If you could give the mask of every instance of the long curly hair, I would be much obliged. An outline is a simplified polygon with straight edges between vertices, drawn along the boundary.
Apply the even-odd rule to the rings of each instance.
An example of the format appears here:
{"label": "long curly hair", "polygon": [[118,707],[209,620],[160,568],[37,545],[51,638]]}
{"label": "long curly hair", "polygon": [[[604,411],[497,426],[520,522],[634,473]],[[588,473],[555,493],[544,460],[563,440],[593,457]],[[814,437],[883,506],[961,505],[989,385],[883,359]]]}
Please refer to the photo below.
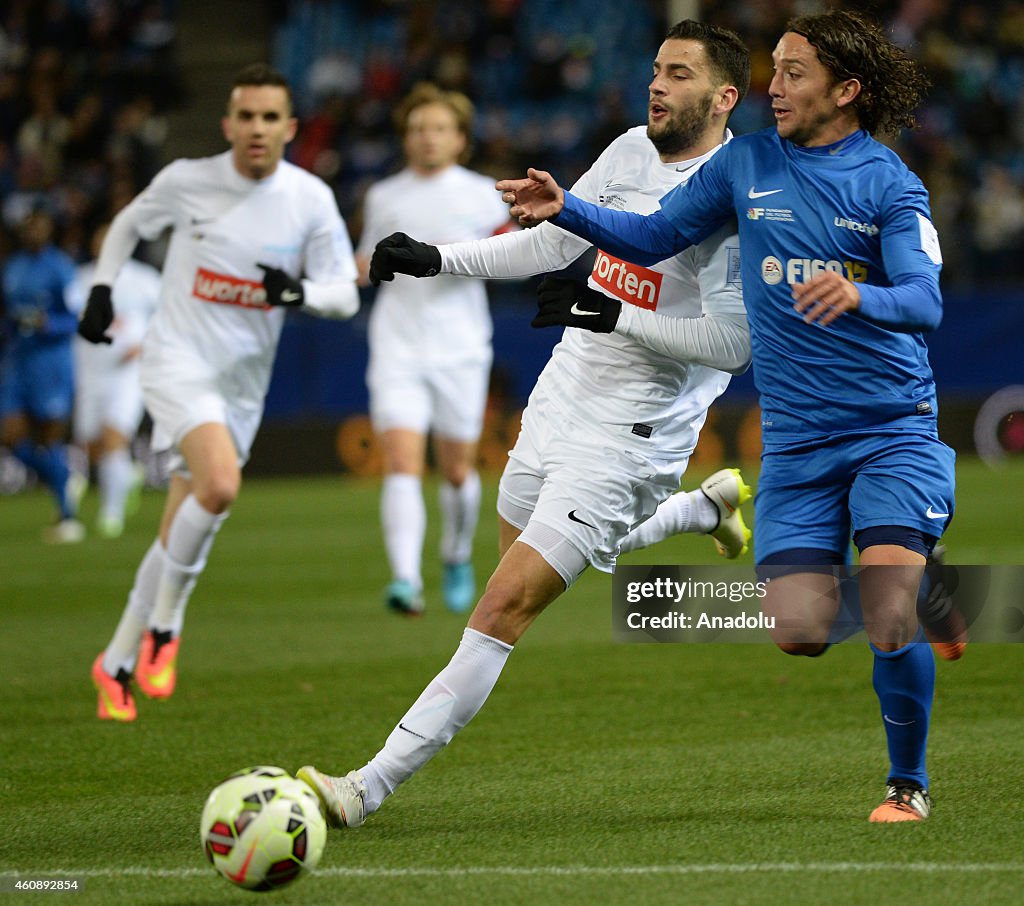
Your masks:
{"label": "long curly hair", "polygon": [[890,41],[877,23],[855,12],[838,10],[821,14],[796,17],[787,22],[786,30],[802,35],[815,47],[819,59],[837,81],[855,78],[861,83],[861,93],[852,103],[861,127],[873,134],[879,133],[895,135],[904,127],[913,128],[916,124],[913,112],[921,101],[930,83],[922,68],[907,52]]}

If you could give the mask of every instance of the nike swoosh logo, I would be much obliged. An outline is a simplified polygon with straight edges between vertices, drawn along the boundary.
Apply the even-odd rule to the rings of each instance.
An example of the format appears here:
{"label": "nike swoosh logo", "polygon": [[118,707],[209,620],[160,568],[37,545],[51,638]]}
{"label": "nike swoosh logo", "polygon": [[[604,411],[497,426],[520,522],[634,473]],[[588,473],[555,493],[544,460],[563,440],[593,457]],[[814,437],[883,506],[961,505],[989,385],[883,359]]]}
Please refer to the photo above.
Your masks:
{"label": "nike swoosh logo", "polygon": [[150,683],[158,688],[166,685],[174,675],[175,665],[173,660],[157,673],[149,678]]}
{"label": "nike swoosh logo", "polygon": [[129,713],[127,708],[118,706],[116,702],[112,698],[105,689],[97,685],[98,690],[109,712],[115,715],[126,715]]}
{"label": "nike swoosh logo", "polygon": [[570,310],[571,314],[582,316],[596,316],[599,312],[592,311],[588,311],[580,309],[578,303],[574,303]]}
{"label": "nike swoosh logo", "polygon": [[195,226],[197,225],[206,224],[214,222],[217,218],[197,218],[193,217],[191,220],[191,225]]}
{"label": "nike swoosh logo", "polygon": [[400,723],[398,728],[419,738],[425,740],[427,739],[427,737],[414,731],[413,731],[405,726],[404,723]]}
{"label": "nike swoosh logo", "polygon": [[301,294],[295,291],[290,290],[286,290],[281,292],[281,299],[283,302],[290,303],[295,302],[301,299]]}
{"label": "nike swoosh logo", "polygon": [[576,510],[574,509],[568,513],[568,517],[570,520],[588,527],[596,529],[597,527],[581,519],[576,516]]}
{"label": "nike swoosh logo", "polygon": [[718,496],[719,501],[728,511],[731,514],[735,512],[735,508],[720,494]]}
{"label": "nike swoosh logo", "polygon": [[748,192],[748,199],[756,199],[776,194],[785,190],[779,189],[756,192],[754,186],[751,186]]}
{"label": "nike swoosh logo", "polygon": [[893,725],[900,726],[908,726],[913,725],[916,721],[913,720],[904,722],[897,721],[890,719],[887,715],[883,715],[884,720],[888,723]]}
{"label": "nike swoosh logo", "polygon": [[935,512],[930,505],[926,511],[926,517],[930,519],[935,519],[944,518],[949,516],[949,512]]}
{"label": "nike swoosh logo", "polygon": [[237,873],[225,872],[226,876],[235,883],[240,884],[244,883],[248,869],[256,849],[257,845],[255,841],[251,846],[242,865]]}

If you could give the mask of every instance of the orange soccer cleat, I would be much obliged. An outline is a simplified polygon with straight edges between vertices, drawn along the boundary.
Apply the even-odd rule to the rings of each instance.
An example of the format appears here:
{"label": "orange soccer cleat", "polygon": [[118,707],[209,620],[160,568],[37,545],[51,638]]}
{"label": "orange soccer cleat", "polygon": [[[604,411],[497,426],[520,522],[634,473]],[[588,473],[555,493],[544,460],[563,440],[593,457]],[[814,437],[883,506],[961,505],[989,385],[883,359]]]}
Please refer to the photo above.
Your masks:
{"label": "orange soccer cleat", "polygon": [[94,684],[98,692],[98,704],[97,715],[100,719],[127,722],[135,721],[137,715],[136,707],[130,687],[131,675],[122,668],[118,671],[116,676],[111,676],[104,671],[103,664],[104,654],[102,651],[94,662],[91,673]]}
{"label": "orange soccer cleat", "polygon": [[181,637],[171,638],[170,632],[147,630],[141,643],[136,671],[136,679],[141,690],[147,697],[155,699],[167,699],[172,695],[176,682],[176,663]]}

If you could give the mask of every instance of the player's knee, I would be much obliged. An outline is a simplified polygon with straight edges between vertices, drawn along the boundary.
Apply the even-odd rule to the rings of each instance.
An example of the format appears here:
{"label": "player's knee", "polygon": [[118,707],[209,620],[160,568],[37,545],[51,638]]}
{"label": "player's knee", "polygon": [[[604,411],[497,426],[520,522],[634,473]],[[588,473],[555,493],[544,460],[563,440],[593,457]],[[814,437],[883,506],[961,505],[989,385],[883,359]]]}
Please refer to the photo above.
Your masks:
{"label": "player's knee", "polygon": [[493,576],[484,593],[478,602],[469,623],[471,628],[510,644],[515,644],[544,607],[533,601],[524,586],[512,587],[502,581],[495,582]]}
{"label": "player's knee", "polygon": [[198,503],[206,510],[211,513],[218,514],[225,512],[231,507],[238,495],[240,487],[240,476],[228,474],[210,476],[203,484],[194,486],[193,493]]}
{"label": "player's knee", "polygon": [[471,466],[468,464],[456,464],[447,466],[444,470],[443,477],[446,482],[456,488],[461,487],[469,477]]}
{"label": "player's knee", "polygon": [[780,651],[788,655],[795,656],[814,657],[823,653],[828,648],[827,643],[806,641],[782,640],[774,640]]}

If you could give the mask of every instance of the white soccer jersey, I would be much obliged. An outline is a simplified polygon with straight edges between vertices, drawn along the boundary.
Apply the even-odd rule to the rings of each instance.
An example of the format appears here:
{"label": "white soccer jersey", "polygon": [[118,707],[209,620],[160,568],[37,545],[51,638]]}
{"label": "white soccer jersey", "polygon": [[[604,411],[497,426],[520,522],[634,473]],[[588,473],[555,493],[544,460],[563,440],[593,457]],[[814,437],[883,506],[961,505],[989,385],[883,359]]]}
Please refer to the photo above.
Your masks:
{"label": "white soccer jersey", "polygon": [[[607,335],[567,327],[531,394],[530,404],[543,399],[575,421],[613,434],[621,444],[685,461],[694,448],[709,406],[726,388],[730,376],[723,371],[661,352],[617,330]],[[598,250],[588,285],[625,303],[620,323],[628,319],[630,305],[673,319],[698,319],[705,314],[744,315],[739,268],[739,242],[732,224],[696,246],[649,268],[619,260]],[[643,126],[637,126],[614,140],[572,189],[577,196],[600,205],[646,214],[659,209],[659,199],[694,173],[715,151],[685,163],[662,163]],[[442,248],[443,270],[449,273],[486,273],[495,277],[510,277],[561,269],[579,257],[590,244],[548,223],[522,233]]]}
{"label": "white soccer jersey", "polygon": [[352,283],[352,299],[356,272],[350,240],[329,187],[314,175],[284,161],[266,179],[250,180],[235,170],[230,150],[214,157],[175,161],[163,169],[152,182],[115,220],[97,266],[96,283],[110,283],[137,238],[154,239],[166,228],[173,228],[163,271],[161,299],[144,341],[142,364],[144,384],[148,371],[166,374],[172,369],[214,387],[231,403],[260,409],[271,377],[273,359],[285,316],[283,308],[267,306],[258,262],[277,267],[294,276],[305,275],[307,305],[323,313],[351,316],[358,305],[347,300],[344,307],[317,304],[316,284]]}
{"label": "white soccer jersey", "polygon": [[[372,373],[374,356],[381,356],[383,365],[412,362],[424,368],[480,362],[490,364],[490,343],[493,330],[483,281],[442,275],[425,281],[405,275],[396,275],[394,281],[380,286],[370,317],[369,334]],[[455,164],[432,176],[421,176],[409,167],[371,187],[366,196],[364,225],[358,251],[369,258],[377,242],[398,230],[433,245],[489,237],[509,224],[508,209],[494,188],[494,180]]]}

